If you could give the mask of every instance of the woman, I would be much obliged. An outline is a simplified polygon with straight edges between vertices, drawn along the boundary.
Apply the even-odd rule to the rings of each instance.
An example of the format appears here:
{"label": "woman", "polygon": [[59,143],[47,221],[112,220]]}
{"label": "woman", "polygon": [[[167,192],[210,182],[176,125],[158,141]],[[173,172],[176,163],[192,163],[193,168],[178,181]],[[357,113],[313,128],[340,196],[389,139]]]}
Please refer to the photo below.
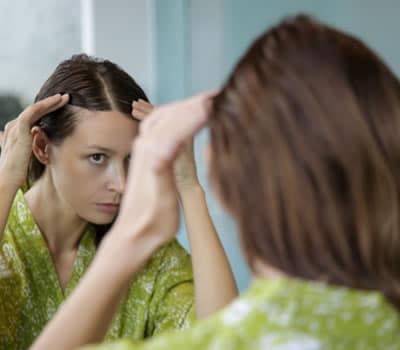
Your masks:
{"label": "woman", "polygon": [[[125,185],[125,179],[130,157],[130,146],[137,133],[138,122],[131,117],[132,101],[148,99],[131,77],[111,62],[96,60],[80,54],[61,63],[43,86],[36,98],[37,103],[27,109],[6,127],[0,161],[0,179],[2,192],[0,226],[1,237],[0,246],[0,348],[23,349],[28,347],[75,287],[91,262],[102,239],[117,216]],[[194,276],[190,257],[175,239],[154,252],[147,266],[136,275],[107,331],[106,339],[129,337],[135,340],[145,338],[167,330],[188,328],[194,320],[193,277],[197,318],[202,318],[223,306],[235,296],[236,288],[229,266],[208,214],[204,196],[196,175],[193,154],[190,147],[177,166],[177,189],[185,214],[193,256]],[[30,189],[25,193],[18,189],[29,174]],[[141,100],[142,114],[150,107]]]}
{"label": "woman", "polygon": [[[207,112],[207,100],[202,96],[160,108],[141,127],[141,133],[134,146],[135,154],[120,214],[90,269],[76,290],[38,340],[33,349],[50,349],[56,346],[69,349],[100,340],[131,277],[158,246],[174,236],[177,213],[172,165],[182,143],[209,122],[211,137],[209,164],[211,182],[217,195],[236,220],[245,254],[255,277],[252,287],[228,308],[179,335],[164,335],[140,345],[127,341],[92,348],[100,349],[400,349],[400,224],[399,220],[400,182],[400,82],[375,54],[357,39],[304,16],[299,16],[283,22],[265,33],[253,44],[236,67],[222,90],[214,99],[211,110]],[[104,290],[104,281],[96,276],[99,270],[111,278]],[[80,307],[87,311],[78,322],[72,322]],[[127,260],[137,249],[138,245],[142,247],[134,262]],[[92,290],[102,289],[96,301],[91,300]],[[145,211],[136,203],[137,198],[147,204]],[[121,251],[118,260],[112,260],[113,251]],[[132,232],[132,221],[141,222]]]}

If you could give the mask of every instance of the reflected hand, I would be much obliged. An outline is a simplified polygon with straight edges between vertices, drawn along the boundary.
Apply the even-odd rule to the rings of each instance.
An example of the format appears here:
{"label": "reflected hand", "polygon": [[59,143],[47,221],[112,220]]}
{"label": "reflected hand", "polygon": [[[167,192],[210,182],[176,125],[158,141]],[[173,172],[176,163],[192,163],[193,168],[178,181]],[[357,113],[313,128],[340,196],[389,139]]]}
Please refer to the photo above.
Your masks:
{"label": "reflected hand", "polygon": [[183,101],[155,108],[140,126],[140,133],[134,143],[132,152],[135,156],[131,160],[126,188],[122,201],[121,208],[113,230],[118,235],[123,235],[134,244],[146,242],[143,249],[148,257],[161,245],[172,239],[177,232],[179,221],[179,213],[176,192],[174,169],[174,163],[185,143],[189,140],[205,125],[207,118],[208,95],[203,94]]}
{"label": "reflected hand", "polygon": [[4,131],[0,131],[0,145],[1,149],[0,164],[0,172],[3,182],[18,188],[23,185],[26,180],[29,162],[32,151],[32,140],[31,129],[35,122],[36,122],[45,115],[65,105],[69,101],[69,96],[57,94],[53,96],[49,97],[29,106],[15,119],[6,124]]}
{"label": "reflected hand", "polygon": [[[176,183],[177,188],[179,193],[189,188],[195,187],[199,185],[199,181],[197,175],[194,153],[194,149],[193,138],[187,141],[184,146],[181,153],[176,160],[174,164],[174,171]],[[156,107],[149,103],[140,99],[139,101],[133,102],[132,107],[133,107],[132,114],[134,117],[140,120],[144,120]],[[187,118],[191,118],[188,115]],[[178,127],[176,124],[174,127]]]}

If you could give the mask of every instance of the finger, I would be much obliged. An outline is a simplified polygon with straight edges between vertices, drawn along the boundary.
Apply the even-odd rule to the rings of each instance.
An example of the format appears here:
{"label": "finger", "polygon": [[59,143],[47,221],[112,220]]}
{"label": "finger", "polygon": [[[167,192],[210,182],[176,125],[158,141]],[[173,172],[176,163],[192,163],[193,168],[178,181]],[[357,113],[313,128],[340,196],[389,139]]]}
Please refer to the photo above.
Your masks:
{"label": "finger", "polygon": [[158,108],[147,118],[140,124],[140,135],[144,138],[148,137],[152,138],[158,142],[159,146],[164,148],[165,152],[165,159],[169,161],[174,158],[181,145],[194,136],[200,130],[204,127],[208,120],[209,108],[209,96],[214,93],[207,92],[188,99]]}
{"label": "finger", "polygon": [[[140,127],[140,132],[142,133],[146,133],[153,129],[157,123],[161,120],[166,118],[171,113],[165,113],[165,107],[161,106],[162,107],[153,107],[152,111],[148,114],[141,124]],[[167,106],[166,108],[168,108],[168,104]]]}
{"label": "finger", "polygon": [[[146,133],[150,133],[156,135],[159,140],[172,140],[180,144],[184,143],[191,139],[207,124],[208,116],[206,112],[200,112],[196,117],[188,118],[184,115],[184,110],[176,110],[177,116],[186,117],[184,118],[170,118],[161,116],[152,120],[148,119],[143,123],[148,125],[144,125]],[[180,126],[178,127],[171,127],[175,124]]]}
{"label": "finger", "polygon": [[134,100],[132,103],[132,105],[137,106],[135,107],[140,108],[146,110],[152,109],[156,106],[153,105],[149,102],[142,99],[137,99],[139,100]]}
{"label": "finger", "polygon": [[70,94],[65,94],[61,96],[61,100],[56,106],[52,107],[51,107],[42,114],[42,116],[46,114],[50,113],[64,106],[68,103],[70,98],[69,95]]}
{"label": "finger", "polygon": [[183,150],[187,148],[188,151],[193,152],[194,148],[193,142],[192,140],[198,131],[202,129],[203,125],[198,124],[196,126],[186,130],[185,128],[173,128],[171,131],[171,128],[166,128],[161,126],[161,121],[149,132],[153,135],[151,137],[157,142],[157,146],[161,148],[160,152],[162,155],[160,165],[160,169],[163,169],[169,163],[174,161]]}
{"label": "finger", "polygon": [[0,148],[2,148],[4,137],[4,132],[2,131],[0,131]]}
{"label": "finger", "polygon": [[171,144],[164,146],[162,151],[160,153],[159,151],[159,156],[154,160],[153,164],[153,168],[156,173],[161,173],[166,170],[171,168],[176,160],[183,150],[183,144],[174,143],[172,144],[171,142]]}
{"label": "finger", "polygon": [[155,106],[148,102],[144,100],[140,99],[137,102],[137,104],[140,109],[149,113],[155,108]]}
{"label": "finger", "polygon": [[145,133],[147,132],[154,127],[154,126],[160,118],[158,115],[149,115],[151,116],[147,116],[143,121],[140,126],[140,133]]}
{"label": "finger", "polygon": [[149,138],[138,137],[135,141],[133,145],[133,151],[135,154],[135,158],[132,162],[138,162],[140,158],[143,158],[151,169],[157,173],[161,173],[167,169],[172,167],[175,156],[172,157],[172,152],[166,150],[166,145],[163,146],[157,143],[156,141]]}
{"label": "finger", "polygon": [[197,95],[198,98],[207,100],[215,97],[221,92],[221,90],[216,88],[217,89],[212,89],[201,93]]}
{"label": "finger", "polygon": [[134,100],[136,101],[133,101],[131,105],[132,105],[132,109],[135,110],[141,110],[140,106],[138,102],[139,101]]}
{"label": "finger", "polygon": [[159,157],[157,157],[153,168],[155,172],[163,172],[170,168],[185,146],[188,142],[192,142],[193,137],[205,126],[208,120],[210,105],[211,107],[211,100],[218,91],[212,91],[198,95],[186,100],[168,106],[156,108],[158,110],[142,123],[141,128],[141,137],[153,140],[153,147],[159,147]]}
{"label": "finger", "polygon": [[18,119],[13,119],[15,120],[12,120],[7,123],[6,124],[4,128],[4,136],[5,138],[7,134],[11,131],[17,120]]}
{"label": "finger", "polygon": [[137,119],[140,120],[144,120],[147,115],[147,113],[137,110],[133,110],[132,112],[132,116]]}
{"label": "finger", "polygon": [[69,94],[62,95],[58,94],[53,96],[46,98],[30,106],[24,110],[18,118],[22,121],[30,124],[28,125],[32,125],[42,117],[47,114],[65,105],[69,100]]}
{"label": "finger", "polygon": [[138,101],[134,101],[132,104],[132,112],[137,111],[143,113],[144,115],[148,115],[149,114],[153,111],[154,108],[151,104],[149,108],[149,106],[145,106],[143,105],[139,102]]}

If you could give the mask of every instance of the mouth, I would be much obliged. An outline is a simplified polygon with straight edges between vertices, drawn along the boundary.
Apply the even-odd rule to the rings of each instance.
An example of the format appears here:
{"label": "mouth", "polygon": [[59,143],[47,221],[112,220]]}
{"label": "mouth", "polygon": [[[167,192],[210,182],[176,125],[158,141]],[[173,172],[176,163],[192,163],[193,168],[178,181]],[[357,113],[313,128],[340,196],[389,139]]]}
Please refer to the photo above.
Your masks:
{"label": "mouth", "polygon": [[120,206],[119,203],[96,203],[96,207],[99,211],[107,213],[110,213],[114,214],[118,212]]}

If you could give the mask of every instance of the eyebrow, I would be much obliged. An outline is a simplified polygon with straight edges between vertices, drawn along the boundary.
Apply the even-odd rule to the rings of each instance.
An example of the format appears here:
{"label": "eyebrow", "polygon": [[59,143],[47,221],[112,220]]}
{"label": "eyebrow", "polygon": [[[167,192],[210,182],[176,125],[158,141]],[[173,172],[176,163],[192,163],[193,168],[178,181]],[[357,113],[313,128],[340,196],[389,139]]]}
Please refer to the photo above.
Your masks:
{"label": "eyebrow", "polygon": [[[89,145],[86,147],[97,150],[98,151],[111,154],[115,154],[116,152],[113,150],[109,148],[104,147],[97,145]],[[129,151],[128,156],[131,156],[132,153],[130,152]]]}
{"label": "eyebrow", "polygon": [[88,148],[99,150],[103,152],[114,153],[116,152],[111,149],[96,145],[89,145]]}

